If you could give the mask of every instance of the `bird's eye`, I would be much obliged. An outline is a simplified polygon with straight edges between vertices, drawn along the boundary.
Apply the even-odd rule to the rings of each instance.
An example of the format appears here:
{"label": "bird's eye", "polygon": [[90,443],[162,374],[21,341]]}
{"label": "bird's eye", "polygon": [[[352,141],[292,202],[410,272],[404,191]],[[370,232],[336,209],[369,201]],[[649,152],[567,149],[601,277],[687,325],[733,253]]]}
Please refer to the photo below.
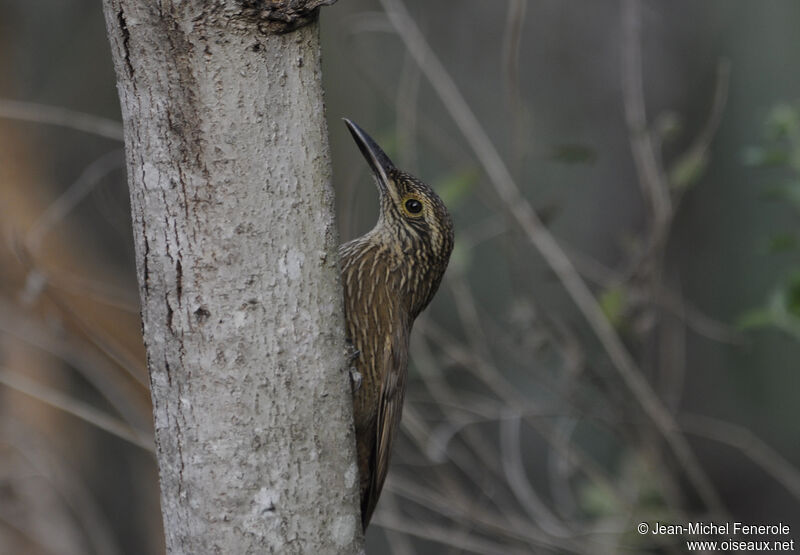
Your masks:
{"label": "bird's eye", "polygon": [[405,201],[405,207],[407,211],[411,214],[417,214],[422,211],[423,207],[422,203],[418,199],[414,198],[411,198]]}

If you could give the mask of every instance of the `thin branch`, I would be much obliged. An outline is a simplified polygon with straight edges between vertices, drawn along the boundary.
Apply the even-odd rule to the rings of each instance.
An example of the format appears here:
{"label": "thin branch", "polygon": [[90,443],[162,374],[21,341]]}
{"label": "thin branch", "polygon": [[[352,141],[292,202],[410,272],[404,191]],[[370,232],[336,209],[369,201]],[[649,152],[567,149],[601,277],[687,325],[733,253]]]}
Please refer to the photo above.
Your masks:
{"label": "thin branch", "polygon": [[[675,316],[685,321],[686,326],[697,334],[717,342],[735,345],[742,345],[745,341],[744,335],[731,326],[717,320],[705,314],[673,291],[663,285],[654,295],[647,295],[633,288],[626,288],[630,301],[634,303],[642,303],[646,300],[655,303]],[[622,273],[609,268],[594,258],[574,248],[566,246],[564,248],[575,267],[584,278],[591,283],[605,287],[617,286],[625,281],[625,277]]]}
{"label": "thin branch", "polygon": [[496,555],[517,554],[522,555],[530,552],[519,548],[512,548],[506,545],[487,540],[479,536],[462,532],[454,532],[450,529],[429,523],[414,522],[395,514],[380,514],[373,517],[373,524],[385,529],[403,533],[454,548],[466,553],[472,553],[480,555]]}
{"label": "thin branch", "polygon": [[[476,430],[470,424],[480,421],[474,417],[470,418],[469,413],[458,407],[459,396],[455,393],[441,374],[434,375],[438,366],[424,336],[414,347],[414,360],[431,397],[444,414],[448,423],[438,425],[428,433],[426,452],[429,458],[435,461],[440,461],[447,455],[471,479],[474,485],[472,491],[480,492],[494,503],[497,513],[507,518],[511,517],[507,504],[500,501],[511,498],[501,497],[501,493],[492,485],[486,486],[490,477],[502,483],[502,470],[495,445]],[[451,441],[457,434],[461,434],[464,446]],[[473,409],[479,410],[474,404]]]}
{"label": "thin branch", "polygon": [[418,111],[417,107],[421,77],[419,67],[410,56],[406,54],[397,87],[396,106],[396,131],[399,155],[403,167],[413,171],[417,170],[417,144],[416,140],[418,123],[417,118]]}
{"label": "thin branch", "polygon": [[[485,376],[483,372],[474,369],[473,366],[487,366],[487,362],[479,360],[459,345],[442,329],[436,326],[431,322],[425,320],[425,325],[422,329],[423,333],[430,336],[431,340],[443,350],[444,354],[471,371],[486,384],[488,389],[494,392],[502,401],[525,417],[527,423],[539,433],[558,454],[580,469],[591,480],[606,493],[612,497],[622,507],[630,507],[630,502],[622,496],[615,486],[613,480],[575,444],[564,440],[553,433],[549,426],[538,423],[540,414],[535,414],[526,409],[526,403],[516,395],[506,389],[511,386],[506,383],[506,387],[498,389],[497,380],[492,378],[496,369]],[[500,381],[505,382],[500,374]]]}
{"label": "thin branch", "polygon": [[9,370],[0,368],[0,383],[14,390],[25,394],[41,402],[70,414],[90,424],[151,453],[155,453],[154,440],[152,436],[146,432],[134,430],[120,421],[97,409],[53,389],[37,383]]}
{"label": "thin branch", "polygon": [[3,421],[2,435],[24,460],[28,467],[51,486],[62,502],[69,510],[78,522],[90,544],[92,553],[115,555],[122,554],[122,549],[115,536],[107,515],[101,509],[97,500],[76,470],[70,467],[67,461],[52,450],[53,443],[42,436],[37,430],[26,427],[21,423],[12,418]]}
{"label": "thin branch", "polygon": [[526,146],[524,133],[528,120],[528,113],[522,101],[520,89],[519,68],[519,56],[527,7],[527,0],[511,0],[508,4],[508,9],[503,36],[502,56],[504,73],[506,80],[507,93],[509,101],[508,108],[511,119],[512,141],[514,166],[518,166],[523,158]]}
{"label": "thin branch", "polygon": [[[374,64],[363,64],[364,56],[356,55],[365,47],[353,45],[354,38],[363,33],[381,33],[394,34],[395,30],[389,21],[385,12],[361,12],[356,15],[347,17],[343,26],[342,41],[346,46],[355,69],[361,78],[370,86],[370,90],[375,92],[377,99],[389,106],[395,105],[398,93],[397,87],[393,82],[380,75],[376,76]],[[472,160],[470,153],[458,142],[452,140],[448,129],[444,129],[429,118],[418,118],[416,122],[417,131],[424,140],[415,142],[432,146],[441,157],[449,162],[452,167],[460,167],[471,164]],[[412,61],[418,66],[417,62],[412,57]]]}
{"label": "thin branch", "polygon": [[[511,105],[516,108],[519,104],[519,53],[527,6],[527,0],[510,0],[508,7],[503,42],[502,55],[504,71],[507,81],[508,93],[511,99]],[[514,108],[511,113],[515,113]]]}
{"label": "thin branch", "polygon": [[[722,58],[717,63],[715,88],[711,108],[707,119],[703,127],[687,150],[680,155],[675,163],[677,165],[687,160],[697,166],[703,166],[708,157],[708,153],[712,141],[719,128],[727,102],[731,68],[731,62],[726,58]],[[676,190],[675,206],[679,206],[687,187],[683,187]]]}
{"label": "thin branch", "polygon": [[85,168],[76,181],[69,186],[58,198],[47,207],[29,229],[25,241],[27,247],[32,254],[37,252],[45,235],[56,225],[65,218],[92,189],[106,176],[113,171],[124,166],[124,152],[120,148],[107,153],[95,160]]}
{"label": "thin branch", "polygon": [[115,363],[144,388],[149,388],[149,382],[147,378],[147,370],[140,360],[119,342],[112,334],[88,321],[80,312],[72,309],[65,301],[55,294],[50,294],[49,298],[55,304],[65,317],[70,319],[94,346]]}
{"label": "thin branch", "polygon": [[[413,358],[423,382],[432,398],[444,413],[447,419],[447,425],[436,426],[428,435],[426,452],[431,459],[440,462],[450,440],[471,422],[476,422],[476,418],[471,419],[460,409],[452,410],[457,404],[458,396],[441,375],[436,376],[432,375],[437,369],[437,364],[425,338],[423,337],[416,344]],[[477,476],[484,474],[488,470],[499,472],[500,464],[494,455],[496,450],[485,443],[481,436],[467,432],[465,438],[466,443],[471,447],[475,455],[481,462],[480,471]],[[480,480],[476,478],[474,483],[479,484]]]}
{"label": "thin branch", "polygon": [[[384,532],[389,549],[389,555],[414,555],[414,551],[410,537],[406,534],[396,532],[384,527]],[[395,495],[390,491],[384,490],[381,502],[381,512],[385,512],[389,514],[400,514],[399,504]]]}
{"label": "thin branch", "polygon": [[619,375],[670,446],[690,480],[707,506],[716,513],[726,513],[723,503],[672,416],[642,375],[633,359],[609,322],[589,289],[555,239],[523,196],[498,152],[446,69],[435,54],[400,0],[380,0],[402,41],[414,57],[471,147],[490,178],[498,194],[529,240],[552,268],[604,347]]}
{"label": "thin branch", "polygon": [[464,525],[468,524],[495,538],[524,543],[532,547],[558,548],[579,553],[582,546],[579,541],[573,538],[552,537],[541,531],[529,520],[513,515],[501,517],[491,510],[473,511],[462,503],[454,503],[453,500],[419,484],[415,481],[393,476],[387,483],[386,487],[398,497],[410,501],[451,521]]}
{"label": "thin branch", "polygon": [[689,149],[691,151],[706,152],[710,147],[710,145],[721,123],[728,96],[731,68],[731,62],[728,58],[723,58],[718,61],[717,67],[715,91],[710,112],[705,124],[701,131],[697,136]]}
{"label": "thin branch", "polygon": [[[662,318],[661,325],[657,327],[658,339],[658,349],[657,354],[659,361],[658,366],[660,373],[661,394],[668,406],[675,412],[679,410],[686,380],[687,361],[686,356],[687,327],[686,323],[687,319],[685,311],[679,310],[675,318]],[[680,300],[680,292],[676,297]],[[679,280],[676,287],[680,287]]]}
{"label": "thin branch", "polygon": [[[445,457],[458,469],[469,478],[476,488],[469,491],[480,491],[486,499],[492,500],[494,510],[507,514],[502,504],[495,501],[497,495],[493,493],[493,489],[485,485],[485,471],[486,465],[485,461],[476,461],[474,457],[478,456],[484,458],[490,455],[473,448],[474,453],[465,446],[451,442],[449,446],[444,452],[444,457],[439,457],[439,461],[430,455],[430,439],[435,435],[418,415],[413,406],[406,406],[401,423],[403,431],[416,443],[418,449],[431,459],[438,462]],[[454,480],[447,476],[443,484],[447,486],[453,485]],[[457,493],[458,489],[454,487],[451,497]]]}
{"label": "thin branch", "polygon": [[687,327],[699,335],[720,343],[726,343],[732,345],[742,345],[745,341],[744,335],[733,327],[718,321],[708,316],[673,292],[667,289],[663,289],[658,293],[656,301],[659,305],[683,321]]}
{"label": "thin branch", "polygon": [[[553,504],[557,513],[561,515],[575,515],[579,505],[573,492],[571,481],[571,477],[575,472],[573,464],[554,449],[549,449],[547,455],[547,468],[550,488],[553,498]],[[568,444],[572,442],[572,436],[577,427],[577,419],[564,417],[558,419],[553,426],[553,437],[563,444]]]}
{"label": "thin branch", "polygon": [[622,33],[621,50],[622,62],[621,66],[623,101],[633,157],[639,177],[638,181],[645,199],[653,215],[652,244],[660,246],[672,217],[672,206],[668,182],[658,161],[654,145],[647,124],[642,68],[641,35],[641,7],[640,0],[622,0]]}
{"label": "thin branch", "polygon": [[[26,529],[14,521],[19,519],[16,511],[11,510],[6,511],[12,515],[11,517],[2,514],[5,510],[0,509],[0,522],[14,532],[35,546],[37,555],[65,555],[65,546],[48,546],[40,539],[36,537],[36,531]],[[8,540],[4,540],[4,548],[9,546]]]}
{"label": "thin branch", "polygon": [[702,415],[692,414],[683,414],[680,419],[680,423],[686,432],[729,445],[739,450],[789,491],[795,498],[800,499],[800,471],[774,449],[748,429],[738,425]]}
{"label": "thin branch", "polygon": [[61,107],[29,102],[18,101],[0,98],[0,118],[59,126],[96,135],[117,141],[123,141],[123,128],[121,122],[81,112],[71,110]]}
{"label": "thin branch", "polygon": [[504,419],[500,424],[500,437],[503,468],[506,474],[509,485],[515,496],[531,518],[548,534],[558,537],[565,537],[570,533],[541,499],[528,479],[523,462],[520,445],[521,441],[521,417]]}
{"label": "thin branch", "polygon": [[152,425],[152,412],[148,402],[135,402],[143,399],[141,388],[127,379],[105,358],[96,353],[94,349],[73,335],[65,336],[62,330],[53,330],[25,312],[0,298],[0,332],[57,358],[70,366],[96,389],[119,413],[125,422],[134,428],[144,428]]}
{"label": "thin branch", "polygon": [[71,273],[66,270],[59,268],[56,272],[48,273],[44,276],[49,287],[86,298],[90,300],[127,313],[133,315],[138,319],[140,314],[139,296],[132,292],[132,288],[118,287],[111,283],[97,279],[91,279]]}

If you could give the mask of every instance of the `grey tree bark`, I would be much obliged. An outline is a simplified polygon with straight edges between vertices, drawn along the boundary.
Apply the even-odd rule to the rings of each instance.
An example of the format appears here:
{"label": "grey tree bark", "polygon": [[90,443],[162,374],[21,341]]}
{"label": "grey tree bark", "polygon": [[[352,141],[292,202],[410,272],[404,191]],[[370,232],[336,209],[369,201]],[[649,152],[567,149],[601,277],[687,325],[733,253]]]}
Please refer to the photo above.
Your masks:
{"label": "grey tree bark", "polygon": [[350,385],[346,369],[341,288],[339,278],[328,149],[321,85],[317,9],[334,0],[189,0],[104,0],[105,15],[116,71],[123,118],[145,343],[151,380],[166,543],[169,553],[357,553],[361,547]]}

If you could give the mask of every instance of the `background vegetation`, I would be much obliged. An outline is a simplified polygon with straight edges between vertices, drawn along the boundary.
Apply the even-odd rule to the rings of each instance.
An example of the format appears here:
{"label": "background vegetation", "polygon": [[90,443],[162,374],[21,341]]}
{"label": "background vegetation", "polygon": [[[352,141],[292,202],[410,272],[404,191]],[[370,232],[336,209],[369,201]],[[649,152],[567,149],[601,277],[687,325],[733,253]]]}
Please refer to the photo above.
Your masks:
{"label": "background vegetation", "polygon": [[[642,521],[737,520],[748,523],[787,523],[800,531],[799,361],[800,357],[800,77],[798,73],[800,4],[788,1],[633,2],[343,0],[322,14],[327,104],[342,241],[361,234],[373,225],[377,207],[367,168],[339,120],[349,116],[374,135],[399,166],[429,181],[448,203],[456,221],[457,246],[439,296],[415,327],[409,393],[392,472],[367,541],[373,553],[684,553],[680,541],[639,536],[635,526]],[[99,3],[73,1],[0,2],[0,360],[0,551],[10,553],[159,553],[163,551],[155,459],[147,448],[152,436],[114,79]]]}

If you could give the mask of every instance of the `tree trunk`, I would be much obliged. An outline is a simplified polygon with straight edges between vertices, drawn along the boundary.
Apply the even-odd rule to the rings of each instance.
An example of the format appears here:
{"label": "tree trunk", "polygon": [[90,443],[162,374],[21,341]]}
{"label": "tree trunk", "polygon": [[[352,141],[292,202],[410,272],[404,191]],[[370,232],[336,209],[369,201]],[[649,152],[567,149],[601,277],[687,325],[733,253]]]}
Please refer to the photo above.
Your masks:
{"label": "tree trunk", "polygon": [[167,549],[171,553],[357,553],[361,547],[350,385],[346,369],[341,288],[339,278],[328,149],[321,85],[317,8],[333,0],[251,1],[104,0],[104,9],[117,75],[123,117],[145,344],[151,381]]}

